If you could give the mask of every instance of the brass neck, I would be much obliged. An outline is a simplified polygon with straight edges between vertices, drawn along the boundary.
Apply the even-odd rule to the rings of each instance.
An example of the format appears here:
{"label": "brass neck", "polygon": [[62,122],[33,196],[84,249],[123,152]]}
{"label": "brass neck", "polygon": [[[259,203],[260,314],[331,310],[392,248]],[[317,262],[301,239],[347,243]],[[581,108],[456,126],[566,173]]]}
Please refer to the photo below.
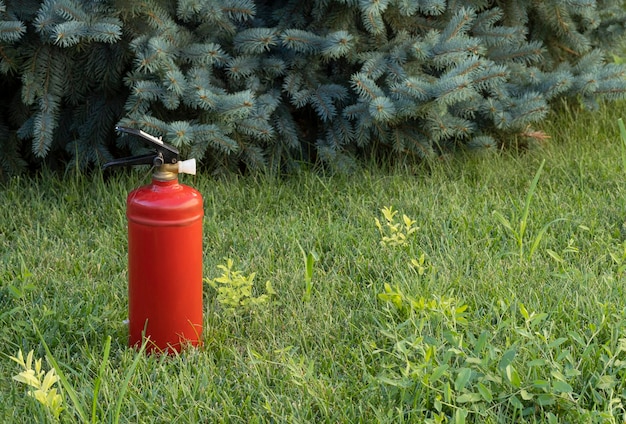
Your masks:
{"label": "brass neck", "polygon": [[153,175],[153,178],[158,181],[171,181],[177,179],[178,171],[179,168],[177,163],[175,164],[163,164],[157,167]]}

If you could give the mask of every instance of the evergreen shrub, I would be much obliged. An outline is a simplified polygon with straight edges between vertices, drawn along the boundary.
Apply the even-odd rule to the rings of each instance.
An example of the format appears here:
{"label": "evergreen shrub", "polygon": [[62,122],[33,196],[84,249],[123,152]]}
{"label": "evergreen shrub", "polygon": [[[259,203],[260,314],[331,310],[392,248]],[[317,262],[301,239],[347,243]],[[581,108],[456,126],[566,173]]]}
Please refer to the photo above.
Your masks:
{"label": "evergreen shrub", "polygon": [[557,98],[572,98],[592,108],[599,98],[623,99],[626,92],[626,67],[606,61],[609,52],[622,40],[626,18],[621,1],[565,0],[281,0],[277,1],[229,0],[72,0],[18,1],[0,0],[0,168],[6,176],[48,159],[83,168],[101,164],[116,154],[141,151],[139,140],[114,134],[115,124],[136,127],[163,138],[213,170],[239,168],[288,170],[302,162],[318,162],[334,169],[348,170],[362,155],[388,153],[387,157],[431,157],[459,147],[495,147],[546,136],[537,126]]}

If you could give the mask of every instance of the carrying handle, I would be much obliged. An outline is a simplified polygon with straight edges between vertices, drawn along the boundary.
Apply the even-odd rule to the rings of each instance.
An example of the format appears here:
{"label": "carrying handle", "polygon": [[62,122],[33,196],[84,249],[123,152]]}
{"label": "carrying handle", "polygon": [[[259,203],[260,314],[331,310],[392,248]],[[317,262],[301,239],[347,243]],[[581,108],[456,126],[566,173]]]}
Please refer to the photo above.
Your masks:
{"label": "carrying handle", "polygon": [[117,131],[126,133],[138,136],[150,142],[157,152],[162,154],[165,163],[176,163],[179,155],[179,151],[174,147],[163,142],[161,138],[158,138],[147,133],[141,130],[127,127],[119,126],[115,126]]}
{"label": "carrying handle", "polygon": [[141,130],[122,126],[115,126],[116,131],[130,134],[138,136],[150,142],[155,151],[154,153],[117,159],[104,164],[102,168],[103,170],[113,166],[149,165],[159,167],[165,164],[177,164],[179,157],[179,151],[174,147],[163,142],[161,139],[151,135]]}

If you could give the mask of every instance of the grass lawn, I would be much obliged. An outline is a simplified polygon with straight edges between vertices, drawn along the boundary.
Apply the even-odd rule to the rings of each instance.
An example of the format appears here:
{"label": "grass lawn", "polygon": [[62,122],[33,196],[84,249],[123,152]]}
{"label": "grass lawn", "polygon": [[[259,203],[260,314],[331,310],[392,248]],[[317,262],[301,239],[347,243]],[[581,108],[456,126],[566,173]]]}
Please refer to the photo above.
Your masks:
{"label": "grass lawn", "polygon": [[[142,356],[127,347],[127,291],[125,197],[129,190],[148,181],[147,170],[117,175],[104,182],[100,175],[12,179],[0,191],[0,422],[54,422],[54,413],[26,394],[27,386],[11,378],[24,370],[8,357],[32,350],[46,372],[54,366],[64,379],[53,384],[63,397],[58,418],[63,422],[382,422],[477,423],[546,422],[623,423],[626,418],[626,249],[622,226],[626,219],[625,176],[617,120],[626,114],[625,104],[612,104],[593,113],[562,110],[544,124],[552,139],[539,149],[518,155],[492,153],[444,160],[427,168],[366,169],[351,177],[323,176],[307,171],[284,179],[249,177],[215,181],[202,175],[180,179],[200,190],[205,200],[204,277],[217,279],[228,258],[245,277],[255,272],[255,297],[263,294],[268,280],[276,293],[262,304],[229,309],[206,283],[204,346],[174,357]],[[397,212],[389,222],[382,209],[391,207]]]}

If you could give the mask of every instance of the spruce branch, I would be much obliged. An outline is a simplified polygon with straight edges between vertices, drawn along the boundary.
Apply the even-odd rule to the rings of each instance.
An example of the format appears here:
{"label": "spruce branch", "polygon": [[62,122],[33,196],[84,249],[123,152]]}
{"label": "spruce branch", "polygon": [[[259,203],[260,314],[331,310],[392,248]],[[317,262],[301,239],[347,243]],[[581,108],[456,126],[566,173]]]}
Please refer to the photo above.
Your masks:
{"label": "spruce branch", "polygon": [[524,64],[528,65],[540,62],[544,56],[544,48],[542,43],[537,41],[533,41],[531,42],[513,45],[506,45],[493,47],[489,49],[486,55],[488,57],[492,60],[499,63],[505,63],[510,62]]}
{"label": "spruce branch", "polygon": [[183,60],[197,66],[209,66],[213,65],[220,66],[225,66],[231,58],[222,48],[219,44],[210,42],[208,43],[191,43],[181,48],[180,53]]}
{"label": "spruce branch", "polygon": [[254,75],[259,66],[260,61],[257,57],[253,56],[237,56],[229,60],[226,66],[226,72],[230,78],[236,81],[245,79]]}
{"label": "spruce branch", "polygon": [[374,10],[368,11],[362,11],[362,18],[363,24],[369,33],[373,35],[382,35],[385,30],[384,22],[381,14]]}
{"label": "spruce branch", "polygon": [[256,54],[263,53],[270,50],[270,48],[276,46],[278,43],[278,34],[276,29],[272,28],[249,28],[251,29],[244,30],[238,33],[233,40],[234,45],[237,50],[245,54]]}
{"label": "spruce branch", "polygon": [[316,53],[320,51],[324,43],[324,39],[321,37],[311,32],[297,29],[291,29],[289,30],[284,30],[280,37],[283,46],[299,53],[310,54]]}
{"label": "spruce branch", "polygon": [[268,141],[274,139],[275,131],[271,124],[265,118],[258,116],[253,117],[249,117],[240,121],[236,125],[236,130],[257,140]]}
{"label": "spruce branch", "polygon": [[[543,2],[409,0],[344,0],[257,2],[250,0],[178,0],[175,4],[157,0],[133,0],[112,5],[98,1],[56,0],[26,2],[18,14],[13,2],[0,1],[0,72],[6,75],[12,103],[6,110],[19,110],[10,130],[0,116],[0,134],[20,147],[5,150],[17,155],[28,142],[34,157],[45,156],[56,150],[76,155],[70,163],[85,167],[110,155],[115,121],[170,138],[188,152],[206,156],[211,166],[288,169],[298,160],[318,158],[321,164],[337,170],[354,160],[353,154],[388,149],[396,155],[427,157],[462,145],[492,147],[514,137],[536,138],[533,128],[556,98],[576,98],[592,107],[598,98],[615,99],[625,97],[625,67],[607,63],[607,46],[614,46],[626,29],[626,13],[617,0],[592,1],[547,0]],[[135,151],[139,147],[127,138],[118,138],[119,146]]]}
{"label": "spruce branch", "polygon": [[384,13],[389,5],[389,0],[359,0],[359,7],[363,13],[367,14],[372,13],[380,14]]}
{"label": "spruce branch", "polygon": [[460,36],[465,36],[471,28],[471,25],[477,15],[473,9],[461,7],[454,15],[441,34],[441,41],[448,42]]}
{"label": "spruce branch", "polygon": [[223,2],[222,11],[229,17],[237,21],[246,21],[253,18],[256,13],[256,6],[253,0],[226,0]]}
{"label": "spruce branch", "polygon": [[408,99],[421,103],[430,98],[430,83],[417,77],[409,77],[404,80],[395,83],[390,86],[390,92],[395,100]]}
{"label": "spruce branch", "polygon": [[22,21],[0,21],[0,42],[12,43],[18,41],[26,32],[26,28]]}
{"label": "spruce branch", "polygon": [[394,119],[396,114],[396,108],[392,100],[385,96],[381,96],[374,99],[370,102],[369,111],[370,115],[377,121],[382,122],[388,122]]}
{"label": "spruce branch", "polygon": [[347,90],[342,86],[335,84],[322,84],[308,96],[308,99],[322,121],[329,121],[337,115],[337,109],[334,103],[335,100],[340,101],[344,100],[347,96]]}
{"label": "spruce branch", "polygon": [[437,16],[445,13],[446,9],[446,0],[423,0],[418,2],[418,10],[422,13],[428,16]]}
{"label": "spruce branch", "polygon": [[193,130],[191,125],[189,121],[174,121],[169,123],[166,138],[168,142],[177,147],[186,146],[192,144],[194,136]]}
{"label": "spruce branch", "polygon": [[347,56],[351,52],[354,47],[354,37],[349,32],[341,30],[343,31],[338,31],[328,34],[322,44],[321,54],[328,59],[336,59]]}
{"label": "spruce branch", "polygon": [[78,44],[85,35],[87,34],[88,26],[85,22],[77,21],[68,21],[56,25],[53,30],[54,42],[62,47],[69,47]]}
{"label": "spruce branch", "polygon": [[238,152],[240,147],[237,142],[227,135],[228,133],[222,130],[219,126],[211,124],[204,124],[198,125],[194,128],[194,135],[197,142],[195,145],[200,146],[206,146],[206,144],[220,152],[227,154],[233,154]]}
{"label": "spruce branch", "polygon": [[380,96],[384,95],[382,90],[376,85],[376,83],[365,74],[361,72],[354,74],[351,78],[352,87],[359,96],[371,99],[374,99]]}

